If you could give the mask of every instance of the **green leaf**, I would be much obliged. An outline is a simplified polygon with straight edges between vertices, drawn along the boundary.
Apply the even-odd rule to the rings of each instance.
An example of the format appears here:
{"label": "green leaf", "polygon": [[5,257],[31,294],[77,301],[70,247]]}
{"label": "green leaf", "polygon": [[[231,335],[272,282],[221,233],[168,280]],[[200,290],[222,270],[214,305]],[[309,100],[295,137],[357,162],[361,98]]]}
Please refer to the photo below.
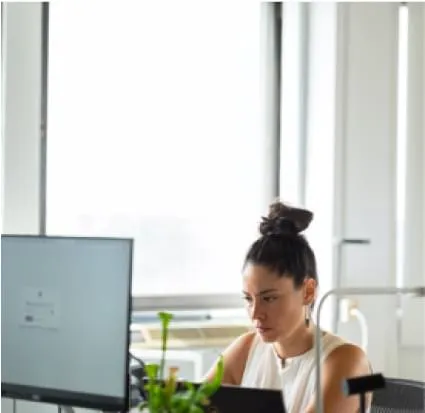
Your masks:
{"label": "green leaf", "polygon": [[189,413],[204,413],[204,410],[200,407],[196,405],[192,405],[190,408]]}
{"label": "green leaf", "polygon": [[224,361],[223,356],[220,356],[216,368],[216,372],[214,377],[212,381],[205,382],[199,387],[198,392],[198,396],[205,397],[209,397],[213,395],[218,389],[221,385],[224,373]]}
{"label": "green leaf", "polygon": [[149,379],[154,380],[156,380],[159,368],[159,365],[157,364],[146,364],[145,366],[145,370]]}
{"label": "green leaf", "polygon": [[172,412],[176,412],[183,413],[188,412],[191,403],[189,399],[183,394],[174,394],[171,400],[170,407]]}
{"label": "green leaf", "polygon": [[164,380],[164,371],[166,354],[167,346],[168,334],[169,324],[173,316],[171,313],[163,312],[159,312],[158,315],[161,321],[161,328],[162,326],[161,335],[162,349],[162,353],[159,372],[159,376],[160,380]]}
{"label": "green leaf", "polygon": [[185,382],[184,385],[186,388],[187,392],[191,392],[192,393],[196,391],[195,386],[194,387],[193,383],[189,382]]}
{"label": "green leaf", "polygon": [[155,386],[154,386],[149,389],[148,403],[150,411],[154,411],[158,409],[161,403],[160,402],[160,396],[159,389]]}
{"label": "green leaf", "polygon": [[169,322],[170,322],[173,317],[174,316],[170,313],[166,312],[159,312],[158,315],[163,325],[164,326],[168,327]]}

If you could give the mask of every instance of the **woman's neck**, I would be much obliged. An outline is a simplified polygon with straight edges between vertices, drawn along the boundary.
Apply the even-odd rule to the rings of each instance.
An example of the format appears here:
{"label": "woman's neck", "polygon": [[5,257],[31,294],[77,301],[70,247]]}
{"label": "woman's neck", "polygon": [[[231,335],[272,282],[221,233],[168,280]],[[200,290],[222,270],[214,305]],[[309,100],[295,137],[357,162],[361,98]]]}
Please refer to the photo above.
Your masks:
{"label": "woman's neck", "polygon": [[281,340],[275,341],[274,346],[275,350],[280,358],[283,360],[287,358],[294,357],[302,354],[308,351],[313,347],[314,343],[314,326],[310,325],[308,328],[303,324],[295,330],[290,336],[288,336]]}

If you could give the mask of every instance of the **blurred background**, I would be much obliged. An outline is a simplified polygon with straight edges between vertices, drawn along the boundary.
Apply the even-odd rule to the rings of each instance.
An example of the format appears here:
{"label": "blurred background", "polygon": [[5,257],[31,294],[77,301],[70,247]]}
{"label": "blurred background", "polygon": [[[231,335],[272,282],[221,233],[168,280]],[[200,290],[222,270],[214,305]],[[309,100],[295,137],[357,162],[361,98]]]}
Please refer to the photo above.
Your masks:
{"label": "blurred background", "polygon": [[[170,365],[180,366],[180,376],[198,381],[224,347],[240,333],[250,328],[241,296],[241,269],[245,252],[257,235],[258,221],[274,198],[314,210],[315,218],[306,235],[317,255],[321,294],[337,286],[405,286],[425,284],[425,3],[330,3],[273,3],[246,1],[113,2],[94,0],[44,3],[2,2],[1,30],[2,54],[2,233],[130,237],[135,239],[133,283],[132,352],[145,360],[158,360],[160,331],[155,312],[166,309],[176,313],[170,334]],[[375,370],[389,376],[425,381],[425,301],[408,297],[351,297],[351,301],[327,300],[321,325],[365,347]],[[47,413],[57,408],[18,401],[18,413],[26,411]],[[1,400],[5,412],[10,408],[11,400]]]}

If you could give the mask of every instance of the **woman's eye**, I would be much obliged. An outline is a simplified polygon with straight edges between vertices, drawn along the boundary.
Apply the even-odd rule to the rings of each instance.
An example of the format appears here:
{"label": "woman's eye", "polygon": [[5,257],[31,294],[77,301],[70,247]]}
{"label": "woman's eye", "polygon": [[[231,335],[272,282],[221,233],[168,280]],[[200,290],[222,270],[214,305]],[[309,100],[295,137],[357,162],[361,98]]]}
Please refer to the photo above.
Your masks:
{"label": "woman's eye", "polygon": [[243,297],[243,298],[247,303],[251,303],[252,302],[252,298],[247,296]]}
{"label": "woman's eye", "polygon": [[269,303],[275,300],[277,298],[275,297],[263,297],[264,301],[268,303]]}

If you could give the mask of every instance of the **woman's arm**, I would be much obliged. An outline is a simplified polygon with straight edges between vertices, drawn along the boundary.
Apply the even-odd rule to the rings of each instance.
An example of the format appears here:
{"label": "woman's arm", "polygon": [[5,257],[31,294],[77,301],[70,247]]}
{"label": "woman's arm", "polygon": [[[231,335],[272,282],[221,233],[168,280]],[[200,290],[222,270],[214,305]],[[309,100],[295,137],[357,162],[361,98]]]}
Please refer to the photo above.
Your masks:
{"label": "woman's arm", "polygon": [[[251,344],[254,337],[254,333],[250,332],[239,337],[225,349],[222,354],[223,358],[224,375],[223,376],[222,384],[240,385]],[[203,379],[207,381],[212,380],[216,372],[216,362]]]}
{"label": "woman's arm", "polygon": [[[342,389],[342,384],[344,379],[370,374],[370,368],[368,360],[363,350],[356,346],[351,344],[346,344],[339,347],[332,352],[323,363],[323,370],[321,383],[325,413],[356,413],[360,410],[359,396],[344,396]],[[304,413],[316,413],[315,402],[315,396]],[[367,400],[367,406],[370,406],[372,396],[368,395]]]}

